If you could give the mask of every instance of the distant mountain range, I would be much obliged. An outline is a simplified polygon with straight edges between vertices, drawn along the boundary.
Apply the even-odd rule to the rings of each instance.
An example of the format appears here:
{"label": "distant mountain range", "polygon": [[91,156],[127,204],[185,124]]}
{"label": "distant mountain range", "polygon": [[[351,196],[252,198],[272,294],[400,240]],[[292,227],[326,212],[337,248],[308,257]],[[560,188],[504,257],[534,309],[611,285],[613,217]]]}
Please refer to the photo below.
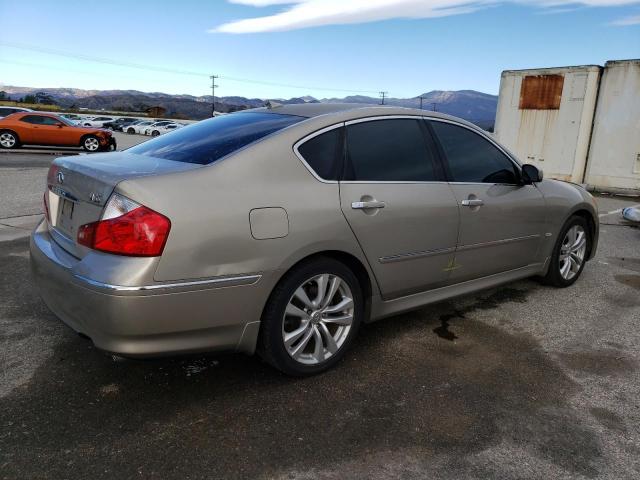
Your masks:
{"label": "distant mountain range", "polygon": [[[157,92],[144,92],[133,90],[86,90],[70,88],[38,88],[11,86],[0,86],[0,90],[5,92],[9,98],[14,100],[40,92],[47,94],[61,106],[67,108],[87,108],[93,110],[126,111],[142,111],[153,106],[159,106],[166,109],[168,117],[178,117],[194,119],[201,119],[209,117],[211,112],[211,96],[176,95]],[[385,103],[389,105],[416,108],[420,107],[420,96],[425,110],[435,110],[466,119],[484,128],[493,127],[497,106],[497,96],[470,90],[458,91],[432,91],[412,98],[386,98]],[[380,104],[379,98],[358,95],[341,98],[330,98],[318,99],[308,96],[285,99],[271,99],[286,104],[315,103],[347,103]],[[250,108],[262,107],[266,99],[231,96],[216,97],[216,111],[229,112]]]}

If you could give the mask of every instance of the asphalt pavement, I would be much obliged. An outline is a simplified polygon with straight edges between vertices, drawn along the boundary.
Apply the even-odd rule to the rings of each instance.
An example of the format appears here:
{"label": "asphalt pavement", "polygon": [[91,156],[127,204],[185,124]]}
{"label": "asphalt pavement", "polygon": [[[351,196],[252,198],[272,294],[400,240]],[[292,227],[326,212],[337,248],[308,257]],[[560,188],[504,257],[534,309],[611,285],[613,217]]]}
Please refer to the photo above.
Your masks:
{"label": "asphalt pavement", "polygon": [[[619,209],[640,202],[632,198],[599,197],[601,233],[599,252],[573,287],[555,290],[530,279],[442,303],[365,326],[346,360],[325,374],[307,379],[287,379],[256,358],[241,355],[197,356],[158,360],[136,361],[110,357],[64,326],[40,301],[29,274],[27,230],[19,236],[0,243],[0,479],[160,478],[165,479],[265,478],[288,479],[464,479],[468,478],[541,479],[589,478],[632,479],[640,478],[640,230],[621,221]],[[7,167],[0,163],[0,224],[39,213],[46,165]]]}

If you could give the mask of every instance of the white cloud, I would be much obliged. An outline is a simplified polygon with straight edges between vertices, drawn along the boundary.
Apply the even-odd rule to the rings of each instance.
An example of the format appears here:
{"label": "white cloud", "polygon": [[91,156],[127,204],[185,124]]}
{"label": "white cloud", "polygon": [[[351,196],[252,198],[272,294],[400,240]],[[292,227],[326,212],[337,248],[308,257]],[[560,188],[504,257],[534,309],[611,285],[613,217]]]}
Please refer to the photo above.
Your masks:
{"label": "white cloud", "polygon": [[609,23],[609,25],[614,26],[625,26],[640,25],[640,15],[636,15],[634,16],[630,16],[615,20]]}
{"label": "white cloud", "polygon": [[280,5],[285,6],[284,10],[275,14],[238,20],[221,25],[209,32],[240,33],[253,33],[292,30],[327,25],[364,23],[398,18],[411,19],[440,17],[470,13],[489,6],[504,3],[520,3],[545,8],[553,8],[583,6],[589,7],[630,5],[640,3],[640,0],[227,0],[232,3],[258,7],[276,6]]}

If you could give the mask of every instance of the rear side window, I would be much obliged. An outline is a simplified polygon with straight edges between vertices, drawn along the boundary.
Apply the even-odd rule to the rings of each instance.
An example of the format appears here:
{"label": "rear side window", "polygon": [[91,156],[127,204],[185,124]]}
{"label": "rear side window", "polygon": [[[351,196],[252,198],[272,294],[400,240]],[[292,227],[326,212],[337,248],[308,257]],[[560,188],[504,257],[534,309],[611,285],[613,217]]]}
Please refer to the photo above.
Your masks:
{"label": "rear side window", "polygon": [[343,128],[339,127],[320,134],[308,140],[298,147],[299,153],[320,178],[327,180],[337,180],[339,177],[339,171],[341,164],[340,160],[343,152]]}
{"label": "rear side window", "polygon": [[518,183],[519,174],[513,162],[508,158],[494,145],[480,135],[466,128],[443,122],[432,121],[431,124],[444,151],[453,182],[492,183],[514,184]]}
{"label": "rear side window", "polygon": [[347,125],[347,139],[348,163],[345,174],[345,180],[366,181],[437,181],[433,156],[427,146],[424,134],[419,120],[407,119],[389,119],[387,120],[376,120]]}
{"label": "rear side window", "polygon": [[203,165],[210,164],[233,152],[270,134],[306,119],[298,116],[256,112],[242,112],[212,118],[174,131],[126,150],[132,153],[182,162],[199,164]]}

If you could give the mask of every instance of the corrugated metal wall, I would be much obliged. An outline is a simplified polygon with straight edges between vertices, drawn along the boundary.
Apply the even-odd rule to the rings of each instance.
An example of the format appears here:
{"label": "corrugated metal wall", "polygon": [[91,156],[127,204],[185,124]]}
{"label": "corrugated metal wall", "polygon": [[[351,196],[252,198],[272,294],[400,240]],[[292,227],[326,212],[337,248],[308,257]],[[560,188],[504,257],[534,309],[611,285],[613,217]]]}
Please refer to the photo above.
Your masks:
{"label": "corrugated metal wall", "polygon": [[609,191],[640,190],[640,60],[630,60],[628,61],[612,61],[606,63],[600,87],[600,92],[596,110],[588,162],[587,174],[585,182],[593,189]]}
{"label": "corrugated metal wall", "polygon": [[587,183],[590,188],[608,191],[630,191],[637,194],[640,190],[640,60],[608,61],[604,68],[594,65],[507,71],[502,73],[495,129],[496,138],[517,155],[523,163],[533,163],[544,171],[545,176],[578,183]]}
{"label": "corrugated metal wall", "polygon": [[502,74],[495,130],[497,139],[503,143],[524,162],[533,164],[543,170],[546,176],[580,183],[583,179],[601,68],[593,65],[585,66],[513,71],[506,71]]}

